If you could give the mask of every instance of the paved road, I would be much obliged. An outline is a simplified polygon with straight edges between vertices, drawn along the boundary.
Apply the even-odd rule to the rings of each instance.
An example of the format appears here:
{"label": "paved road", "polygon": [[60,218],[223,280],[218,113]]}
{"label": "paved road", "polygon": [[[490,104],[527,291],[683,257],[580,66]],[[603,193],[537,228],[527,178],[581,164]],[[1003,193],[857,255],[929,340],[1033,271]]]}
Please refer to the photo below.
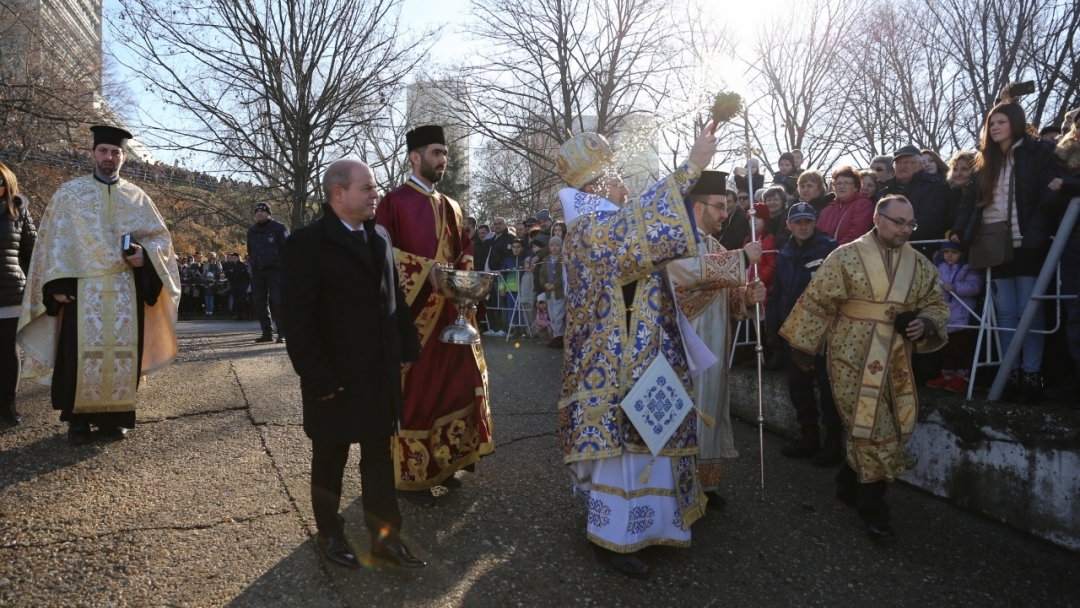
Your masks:
{"label": "paved road", "polygon": [[[727,483],[728,510],[710,513],[695,525],[693,548],[647,550],[654,576],[645,581],[630,580],[612,572],[587,549],[584,506],[572,496],[558,449],[553,401],[560,373],[556,352],[530,343],[486,343],[498,450],[432,511],[402,503],[406,538],[432,565],[421,572],[346,571],[324,562],[315,550],[307,481],[310,449],[301,427],[298,386],[281,345],[251,343],[252,331],[230,332],[214,321],[221,333],[182,333],[180,361],[150,378],[140,392],[140,423],[127,440],[69,447],[44,387],[26,384],[20,394],[24,425],[0,434],[0,605],[341,606],[659,606],[862,605],[1072,606],[1080,604],[1080,558],[899,484],[889,491],[900,540],[890,547],[875,547],[864,536],[854,513],[831,496],[831,472],[779,457],[780,437],[766,435],[767,501],[757,500],[757,429],[736,423],[736,442],[743,455],[731,465]],[[369,544],[362,522],[357,469],[349,467],[343,504],[350,535],[361,548]]]}

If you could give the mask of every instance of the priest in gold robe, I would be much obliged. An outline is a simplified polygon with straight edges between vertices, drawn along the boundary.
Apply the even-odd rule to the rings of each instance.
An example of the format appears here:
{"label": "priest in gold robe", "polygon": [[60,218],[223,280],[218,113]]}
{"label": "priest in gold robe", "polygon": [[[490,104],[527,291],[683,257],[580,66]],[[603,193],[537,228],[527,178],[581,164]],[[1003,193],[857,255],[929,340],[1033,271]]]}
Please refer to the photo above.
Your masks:
{"label": "priest in gold robe", "polygon": [[894,194],[878,201],[873,218],[874,228],[864,236],[835,250],[821,265],[779,332],[792,345],[794,362],[806,371],[813,367],[815,355],[825,354],[835,402],[847,431],[846,464],[837,477],[837,497],[855,506],[872,540],[889,541],[895,537],[889,525],[889,508],[885,500],[887,485],[914,465],[905,445],[913,433],[917,418],[917,396],[911,365],[911,354],[935,351],[947,342],[948,307],[944,300],[937,268],[907,243],[916,226],[914,211],[907,198]]}
{"label": "priest in gold robe", "polygon": [[693,380],[693,399],[698,411],[698,447],[697,470],[702,490],[708,499],[708,508],[720,509],[727,503],[719,492],[723,474],[724,460],[737,457],[732,435],[728,386],[728,357],[732,337],[729,331],[731,318],[740,320],[753,313],[754,303],[765,301],[765,287],[759,280],[746,285],[747,267],[757,262],[761,256],[762,249],[759,241],[748,243],[742,250],[727,250],[710,234],[717,231],[726,217],[726,173],[706,170],[691,190],[690,196],[698,234],[698,256],[673,261],[667,269],[673,283],[679,307],[698,336],[717,359],[717,363],[701,371]]}
{"label": "priest in gold robe", "polygon": [[436,290],[439,264],[448,264],[459,270],[473,270],[473,251],[459,204],[436,189],[446,170],[448,149],[442,126],[426,125],[407,132],[406,140],[412,173],[406,182],[386,194],[377,207],[377,223],[386,229],[392,243],[402,285],[421,343],[420,361],[402,371],[404,422],[394,441],[397,487],[404,498],[426,507],[435,503],[430,489],[439,484],[452,489],[462,485],[454,474],[461,469],[472,469],[480,458],[495,451],[488,400],[487,370],[481,345],[468,346],[445,344],[438,339],[442,330],[457,319],[457,308]]}
{"label": "priest in gold robe", "polygon": [[136,392],[140,377],[173,361],[178,351],[175,329],[180,286],[170,234],[153,202],[139,187],[118,177],[125,158],[124,147],[132,135],[124,129],[101,125],[92,127],[94,173],[68,182],[60,187],[43,213],[27,279],[17,337],[25,356],[24,374],[50,384],[53,408],[61,411],[60,419],[69,423],[68,439],[76,445],[90,440],[90,425],[96,425],[105,435],[120,439],[135,425]]}

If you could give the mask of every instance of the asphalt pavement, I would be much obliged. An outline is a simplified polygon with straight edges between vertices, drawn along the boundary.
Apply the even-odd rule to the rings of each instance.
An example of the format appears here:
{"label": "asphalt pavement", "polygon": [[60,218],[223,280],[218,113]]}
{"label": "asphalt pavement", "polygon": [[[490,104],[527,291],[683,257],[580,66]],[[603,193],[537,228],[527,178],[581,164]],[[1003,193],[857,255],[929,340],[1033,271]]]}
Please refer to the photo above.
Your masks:
{"label": "asphalt pavement", "polygon": [[[736,422],[735,438],[741,457],[731,462],[725,481],[726,510],[710,512],[694,526],[691,549],[653,548],[643,553],[653,572],[647,580],[631,580],[612,571],[591,552],[585,538],[586,510],[572,494],[556,436],[555,397],[559,386],[560,353],[527,340],[485,339],[497,450],[471,474],[461,473],[462,489],[440,493],[436,508],[424,510],[402,500],[405,539],[430,565],[421,571],[346,570],[326,562],[315,549],[308,481],[310,444],[302,432],[299,386],[282,344],[255,344],[257,323],[201,320],[180,323],[180,360],[148,378],[140,390],[139,424],[124,441],[69,446],[44,386],[24,382],[18,399],[25,423],[0,432],[0,605],[29,606],[165,605],[172,606],[827,606],[1071,606],[1080,605],[1080,557],[896,483],[888,490],[898,541],[881,547],[868,540],[853,510],[833,498],[834,469],[823,470],[779,456],[783,438],[765,434],[766,499],[760,498],[757,428]],[[346,475],[343,508],[348,534],[358,549],[367,550],[355,449]]]}

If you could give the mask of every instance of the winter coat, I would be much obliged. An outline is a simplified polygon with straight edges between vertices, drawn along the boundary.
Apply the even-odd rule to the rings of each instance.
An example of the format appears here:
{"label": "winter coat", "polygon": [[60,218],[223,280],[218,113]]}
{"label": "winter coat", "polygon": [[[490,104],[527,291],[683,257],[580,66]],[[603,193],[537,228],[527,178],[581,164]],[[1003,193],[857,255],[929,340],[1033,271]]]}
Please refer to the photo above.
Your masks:
{"label": "winter coat", "polygon": [[528,256],[524,253],[519,256],[513,256],[511,252],[511,255],[503,259],[501,267],[499,286],[499,290],[515,294],[519,292],[519,287]]}
{"label": "winter coat", "polygon": [[516,237],[508,230],[499,235],[489,237],[485,242],[485,258],[480,258],[478,262],[475,262],[475,268],[482,270],[485,268],[484,263],[486,259],[488,269],[493,272],[499,271],[502,267],[503,261],[506,257],[512,256],[512,243]]}
{"label": "winter coat", "polygon": [[[918,227],[909,237],[910,241],[942,240],[949,228],[948,215],[948,205],[949,187],[944,179],[940,176],[921,170],[914,174],[907,184],[901,184],[895,176],[883,182],[878,194],[879,198],[886,195],[903,195],[911,202]],[[916,247],[921,252],[926,248]]]}
{"label": "winter coat", "polygon": [[560,300],[565,299],[565,294],[563,282],[563,264],[561,256],[555,259],[553,264],[548,264],[551,259],[551,255],[539,262],[534,270],[539,278],[539,282],[542,288],[547,283],[552,283],[554,287],[553,291],[554,295],[554,299]]}
{"label": "winter coat", "polygon": [[[1051,236],[1055,234],[1058,221],[1064,209],[1060,199],[1047,186],[1054,178],[1063,177],[1064,172],[1051,144],[1027,135],[1018,147],[1014,149],[1014,204],[1022,238],[1021,245],[1024,249],[1041,250],[1049,245]],[[983,209],[979,205],[981,201],[981,180],[985,177],[977,171],[964,191],[953,228],[964,244],[972,244],[982,223]],[[996,181],[999,176],[985,176]]]}
{"label": "winter coat", "polygon": [[[775,253],[764,253],[761,257],[757,264],[758,279],[763,283],[767,293],[772,285],[777,256]],[[776,248],[774,235],[766,233],[763,237],[759,234],[758,239],[761,243],[763,250],[772,250]],[[753,280],[754,276],[754,271],[752,266],[747,269],[747,282]],[[744,244],[744,246],[750,242],[749,236]]]}
{"label": "winter coat", "polygon": [[733,213],[731,213],[725,221],[721,223],[719,231],[711,236],[717,239],[724,248],[728,250],[732,250],[739,249],[749,234],[749,224],[744,211],[740,208]]}
{"label": "winter coat", "polygon": [[786,175],[779,172],[774,173],[772,185],[778,185],[783,186],[789,195],[797,195],[798,189],[797,181],[801,171],[793,170],[792,174]]}
{"label": "winter coat", "polygon": [[769,292],[766,308],[766,326],[770,333],[777,331],[786,319],[818,269],[830,253],[839,246],[835,240],[828,237],[819,230],[815,230],[814,234],[800,247],[793,237],[779,253],[775,265],[772,287]]}
{"label": "winter coat", "polygon": [[[984,278],[981,272],[970,269],[967,263],[949,264],[939,259],[936,264],[941,276],[941,284],[952,284],[953,292],[944,292],[946,302],[950,308],[949,326],[970,324],[970,313],[961,303],[961,299],[972,311],[976,310],[976,303],[974,298],[981,293],[984,282]],[[950,332],[960,330],[949,328]]]}
{"label": "winter coat", "polygon": [[281,264],[281,256],[285,240],[289,237],[289,230],[281,223],[273,220],[269,220],[261,224],[257,222],[249,228],[247,238],[248,264],[253,272],[279,269]]}
{"label": "winter coat", "polygon": [[29,214],[29,200],[20,193],[14,196],[18,216],[12,217],[5,208],[0,216],[0,252],[3,262],[0,268],[0,307],[22,305],[27,273],[36,239],[36,228]]}
{"label": "winter coat", "polygon": [[738,175],[734,176],[733,180],[736,186],[736,190],[743,190],[748,192],[752,198],[755,192],[764,187],[764,176],[758,172],[753,175],[753,189],[748,189],[749,181],[747,177]]}
{"label": "winter coat", "polygon": [[817,226],[825,235],[835,240],[841,245],[854,241],[873,228],[873,218],[874,206],[865,196],[857,192],[844,201],[835,199],[824,208],[820,213]]}
{"label": "winter coat", "polygon": [[[388,440],[403,417],[400,364],[419,360],[420,346],[412,315],[400,285],[393,249],[387,230],[370,219],[364,226],[370,245],[352,234],[327,204],[321,218],[295,232],[285,241],[281,261],[281,320],[283,333],[288,334],[287,353],[300,380],[304,432],[314,441],[340,444]],[[334,393],[332,400],[319,399]]]}

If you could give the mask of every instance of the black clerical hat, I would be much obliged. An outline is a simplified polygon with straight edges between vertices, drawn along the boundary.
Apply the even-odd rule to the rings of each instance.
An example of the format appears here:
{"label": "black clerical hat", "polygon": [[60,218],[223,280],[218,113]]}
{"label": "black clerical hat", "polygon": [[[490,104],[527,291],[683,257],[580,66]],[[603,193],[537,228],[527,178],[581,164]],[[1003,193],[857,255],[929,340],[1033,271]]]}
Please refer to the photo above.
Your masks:
{"label": "black clerical hat", "polygon": [[406,133],[407,149],[410,152],[418,148],[433,144],[440,144],[445,146],[446,144],[443,128],[438,125],[425,125],[412,130]]}
{"label": "black clerical hat", "polygon": [[93,144],[94,149],[100,144],[107,144],[123,148],[127,144],[129,139],[133,139],[133,134],[122,128],[106,125],[95,125],[89,128],[94,137]]}
{"label": "black clerical hat", "polygon": [[690,192],[691,195],[722,195],[726,194],[727,188],[726,182],[728,174],[722,171],[704,170],[693,187]]}

